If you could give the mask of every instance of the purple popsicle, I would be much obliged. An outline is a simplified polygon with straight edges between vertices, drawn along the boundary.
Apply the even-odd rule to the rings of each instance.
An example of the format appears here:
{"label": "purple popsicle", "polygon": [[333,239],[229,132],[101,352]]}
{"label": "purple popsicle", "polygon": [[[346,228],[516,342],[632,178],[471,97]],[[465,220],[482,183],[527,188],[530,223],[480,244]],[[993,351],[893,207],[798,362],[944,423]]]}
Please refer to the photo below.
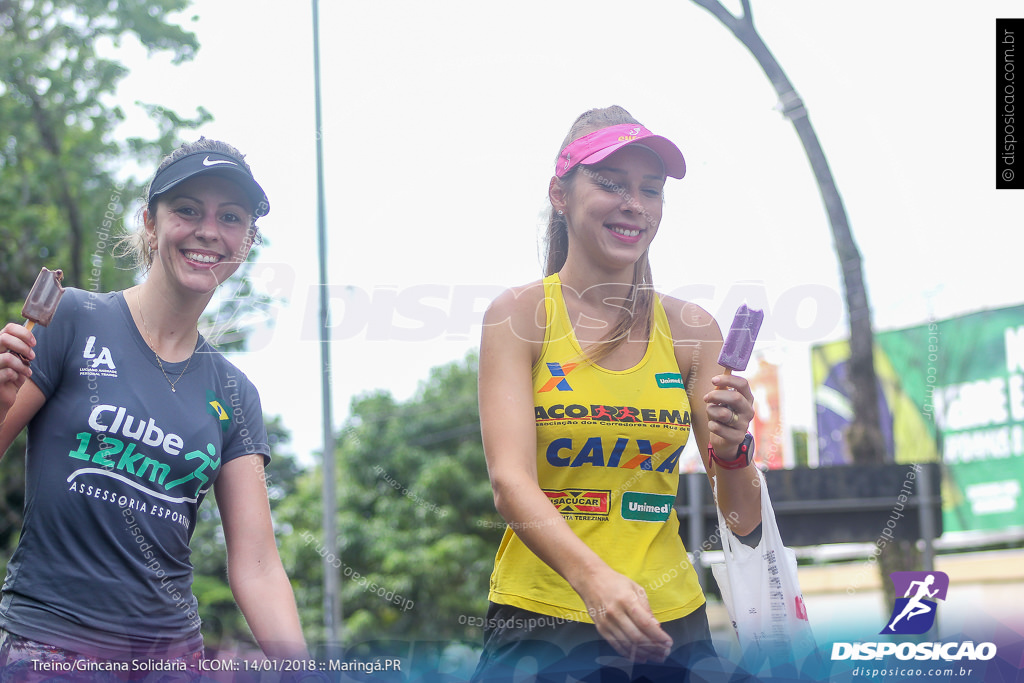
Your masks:
{"label": "purple popsicle", "polygon": [[749,309],[744,302],[737,310],[717,363],[726,368],[725,374],[746,369],[753,347],[764,317],[763,311],[758,309]]}
{"label": "purple popsicle", "polygon": [[63,274],[61,270],[51,271],[43,267],[28,295],[22,310],[22,316],[28,320],[26,328],[30,330],[34,324],[39,324],[45,327],[51,322],[64,291],[61,285]]}

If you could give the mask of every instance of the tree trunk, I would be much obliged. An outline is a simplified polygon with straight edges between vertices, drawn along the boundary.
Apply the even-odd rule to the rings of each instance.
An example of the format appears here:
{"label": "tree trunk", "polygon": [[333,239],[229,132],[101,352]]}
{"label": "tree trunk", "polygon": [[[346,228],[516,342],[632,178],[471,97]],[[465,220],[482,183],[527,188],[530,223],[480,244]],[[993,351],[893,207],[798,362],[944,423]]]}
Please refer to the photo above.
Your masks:
{"label": "tree trunk", "polygon": [[[59,205],[63,209],[68,221],[70,254],[69,263],[64,266],[69,284],[78,287],[84,287],[82,258],[82,247],[84,231],[79,204],[73,194],[72,189],[62,165],[63,153],[58,127],[54,122],[34,83],[22,79],[17,73],[11,75],[12,81],[20,91],[21,95],[30,100],[33,120],[39,134],[42,145],[53,159],[54,169],[53,181]],[[13,31],[20,41],[30,40],[13,11],[10,16]]]}
{"label": "tree trunk", "polygon": [[[844,207],[825,156],[802,101],[778,63],[754,28],[749,0],[742,0],[743,17],[736,17],[723,7],[718,0],[692,0],[697,4],[712,13],[744,44],[757,60],[774,87],[779,97],[782,113],[791,120],[802,143],[816,178],[828,216],[842,273],[846,306],[850,329],[850,356],[847,373],[854,417],[845,437],[854,464],[881,463],[889,459],[880,427],[879,396],[873,356],[873,333],[870,308],[864,283],[861,255],[853,239]],[[900,569],[912,569],[917,555],[913,542],[887,545],[878,560],[887,605],[893,604],[894,596],[888,573]]]}
{"label": "tree trunk", "polygon": [[877,382],[873,358],[873,333],[870,310],[863,278],[861,256],[852,236],[844,207],[825,156],[802,101],[778,63],[754,28],[748,0],[742,1],[743,17],[735,17],[716,0],[692,0],[708,10],[727,26],[755,57],[778,93],[783,114],[791,120],[803,145],[817,181],[828,216],[843,277],[844,292],[850,329],[850,356],[848,373],[854,417],[846,438],[855,464],[880,463],[886,461],[885,444],[881,434]]}

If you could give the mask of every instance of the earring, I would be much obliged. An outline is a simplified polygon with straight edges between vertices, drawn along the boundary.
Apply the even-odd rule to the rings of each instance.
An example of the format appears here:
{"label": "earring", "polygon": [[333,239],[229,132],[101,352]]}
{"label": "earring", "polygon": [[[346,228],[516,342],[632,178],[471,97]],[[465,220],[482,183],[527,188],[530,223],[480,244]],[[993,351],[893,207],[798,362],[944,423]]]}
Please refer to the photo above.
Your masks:
{"label": "earring", "polygon": [[563,210],[557,210],[557,215],[561,216],[565,214],[564,213]]}

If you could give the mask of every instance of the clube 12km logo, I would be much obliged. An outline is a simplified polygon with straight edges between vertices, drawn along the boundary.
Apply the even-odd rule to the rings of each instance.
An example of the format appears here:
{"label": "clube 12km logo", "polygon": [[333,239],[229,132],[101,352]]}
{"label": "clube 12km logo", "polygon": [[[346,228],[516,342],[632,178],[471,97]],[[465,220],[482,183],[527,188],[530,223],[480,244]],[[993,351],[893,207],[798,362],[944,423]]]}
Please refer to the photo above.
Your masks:
{"label": "clube 12km logo", "polygon": [[[891,573],[890,578],[894,585],[896,598],[894,608],[879,635],[921,635],[926,633],[934,626],[939,602],[946,599],[949,588],[949,577],[942,571],[909,571]],[[996,655],[997,649],[993,643],[985,642],[976,644],[972,641],[920,642],[908,642],[885,641],[881,642],[834,642],[831,655],[831,660],[879,660],[894,655],[898,660],[936,661],[969,661],[990,660]]]}

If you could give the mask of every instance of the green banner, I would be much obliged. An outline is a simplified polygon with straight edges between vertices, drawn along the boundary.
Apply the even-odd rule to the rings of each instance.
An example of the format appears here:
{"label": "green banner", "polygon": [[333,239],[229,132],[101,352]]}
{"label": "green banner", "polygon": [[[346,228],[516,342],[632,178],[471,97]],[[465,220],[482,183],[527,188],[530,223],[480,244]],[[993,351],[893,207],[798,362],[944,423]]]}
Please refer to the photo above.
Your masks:
{"label": "green banner", "polygon": [[[902,330],[876,333],[875,361],[881,392],[882,430],[888,446],[887,461],[901,463],[940,460],[944,463],[944,527],[946,531],[1000,529],[1024,525],[1024,305],[972,314]],[[849,356],[848,342],[836,342],[811,349],[818,425],[820,465],[850,463],[843,432],[851,417],[846,366]]]}

